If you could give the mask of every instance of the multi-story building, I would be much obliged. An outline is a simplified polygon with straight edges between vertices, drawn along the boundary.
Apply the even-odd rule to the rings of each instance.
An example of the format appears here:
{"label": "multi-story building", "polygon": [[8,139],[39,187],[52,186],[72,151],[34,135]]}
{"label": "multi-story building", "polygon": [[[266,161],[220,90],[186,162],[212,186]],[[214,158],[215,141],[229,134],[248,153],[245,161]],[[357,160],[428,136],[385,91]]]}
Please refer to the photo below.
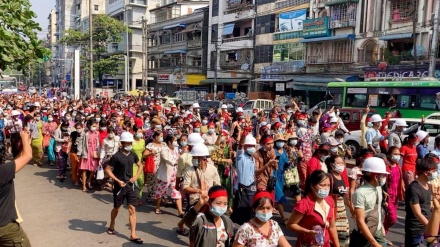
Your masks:
{"label": "multi-story building", "polygon": [[[56,25],[57,18],[57,14],[55,9],[52,9],[49,14],[48,19],[49,23],[48,25],[47,44],[47,48],[51,50],[52,54],[55,55],[58,53],[57,36],[55,36],[57,24]],[[46,61],[45,64],[45,73],[46,77],[47,77],[45,81],[51,83],[52,81],[52,62],[50,61]]]}
{"label": "multi-story building", "polygon": [[173,1],[165,2],[165,1],[150,11],[150,23],[148,31],[148,73],[149,77],[154,77],[154,81],[149,81],[149,87],[153,87],[157,91],[172,93],[178,88],[193,88],[201,90],[200,82],[206,79],[206,75],[208,32],[208,2],[198,1]]}
{"label": "multi-story building", "polygon": [[128,90],[132,90],[146,86],[142,84],[142,78],[143,66],[142,68],[143,52],[142,48],[143,36],[142,21],[147,14],[147,0],[108,0],[106,3],[106,14],[114,18],[125,22],[132,31],[128,34],[128,42],[127,39],[127,35],[123,33],[124,40],[119,43],[112,43],[108,48],[109,54],[116,53],[127,54],[127,50],[128,48],[129,60],[129,66],[128,82],[124,82],[124,71],[121,71],[115,78],[108,76],[102,80],[115,80],[127,84]]}
{"label": "multi-story building", "polygon": [[217,83],[217,91],[231,92],[236,91],[247,92],[251,82],[252,74],[254,63],[259,57],[254,58],[253,53],[255,28],[254,24],[255,10],[255,0],[228,0],[224,1],[218,0],[211,0],[209,12],[209,25],[210,29],[208,33],[209,38],[208,49],[209,70],[207,75],[208,79],[203,82],[211,84]]}

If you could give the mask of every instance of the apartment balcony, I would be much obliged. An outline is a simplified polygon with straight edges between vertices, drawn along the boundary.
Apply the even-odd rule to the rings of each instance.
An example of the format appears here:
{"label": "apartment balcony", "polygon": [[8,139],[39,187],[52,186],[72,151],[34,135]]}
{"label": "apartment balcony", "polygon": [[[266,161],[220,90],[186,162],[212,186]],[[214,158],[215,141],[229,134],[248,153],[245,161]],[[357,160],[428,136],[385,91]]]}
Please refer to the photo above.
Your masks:
{"label": "apartment balcony", "polygon": [[[282,1],[276,1],[275,4],[275,9],[284,9],[282,8],[297,6],[303,4],[310,3],[310,0],[286,0]],[[317,0],[320,1],[326,1],[324,0]]]}
{"label": "apartment balcony", "polygon": [[351,55],[348,55],[344,56],[331,56],[327,57],[323,56],[307,56],[307,60],[306,63],[309,64],[338,64],[353,63],[353,56]]}
{"label": "apartment balcony", "polygon": [[252,48],[253,46],[253,37],[250,35],[246,35],[244,36],[235,37],[227,38],[223,38],[223,43],[225,43],[225,46],[237,47],[244,48]]}
{"label": "apartment balcony", "polygon": [[252,49],[240,49],[236,50],[220,51],[220,67],[221,69],[230,70],[240,70],[244,65],[249,68],[250,65],[252,60],[251,57],[251,53]]}
{"label": "apartment balcony", "polygon": [[225,46],[243,48],[252,48],[253,44],[253,40],[252,19],[246,21],[233,23],[225,24],[222,31],[222,42],[228,45]]}
{"label": "apartment balcony", "polygon": [[356,20],[350,20],[344,21],[338,20],[334,20],[330,22],[329,27],[331,29],[341,28],[352,27],[356,27]]}
{"label": "apartment balcony", "polygon": [[279,32],[273,33],[273,40],[275,41],[280,40],[284,40],[293,39],[302,38],[302,31],[291,31],[287,32]]}
{"label": "apartment balcony", "polygon": [[200,39],[190,39],[192,40],[187,40],[187,48],[189,49],[194,48],[198,48],[202,47],[202,40]]}
{"label": "apartment balcony", "polygon": [[317,0],[320,2],[324,3],[326,6],[337,5],[348,3],[357,3],[360,1],[358,0]]}
{"label": "apartment balcony", "polygon": [[225,15],[230,14],[239,13],[244,12],[249,10],[253,10],[255,6],[254,4],[235,4],[237,5],[232,5],[228,6],[224,12]]}

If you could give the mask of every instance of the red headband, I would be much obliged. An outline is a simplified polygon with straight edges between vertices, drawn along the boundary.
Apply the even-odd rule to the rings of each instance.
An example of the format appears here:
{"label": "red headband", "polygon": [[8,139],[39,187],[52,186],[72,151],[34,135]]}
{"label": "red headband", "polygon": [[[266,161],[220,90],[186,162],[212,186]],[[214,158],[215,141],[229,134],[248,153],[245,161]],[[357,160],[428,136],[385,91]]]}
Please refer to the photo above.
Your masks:
{"label": "red headband", "polygon": [[272,193],[271,195],[270,193],[266,191],[262,191],[255,194],[257,195],[254,196],[252,204],[255,204],[255,202],[264,197],[266,197],[270,199],[273,205],[274,200],[273,199]]}
{"label": "red headband", "polygon": [[364,159],[368,158],[373,157],[373,154],[372,153],[368,153],[364,155]]}
{"label": "red headband", "polygon": [[270,142],[273,142],[273,138],[272,137],[268,137],[266,138],[261,140],[261,144],[266,144]]}
{"label": "red headband", "polygon": [[210,199],[214,199],[220,197],[228,197],[227,191],[225,190],[218,190],[220,191],[216,191],[210,194],[209,197]]}

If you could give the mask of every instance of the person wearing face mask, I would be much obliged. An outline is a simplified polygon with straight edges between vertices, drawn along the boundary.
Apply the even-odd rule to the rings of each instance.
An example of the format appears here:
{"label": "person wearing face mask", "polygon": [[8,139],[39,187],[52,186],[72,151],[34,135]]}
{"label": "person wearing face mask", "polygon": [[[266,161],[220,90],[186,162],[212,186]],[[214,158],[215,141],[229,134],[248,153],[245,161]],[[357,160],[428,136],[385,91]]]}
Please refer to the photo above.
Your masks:
{"label": "person wearing face mask", "polygon": [[162,198],[166,194],[174,200],[178,211],[178,217],[183,218],[182,203],[181,195],[180,191],[176,190],[176,181],[177,169],[179,154],[177,138],[172,135],[167,135],[164,141],[166,145],[161,151],[160,156],[160,163],[159,168],[157,174],[157,185],[155,195],[156,202],[156,206],[155,213],[160,215],[162,212],[160,209]]}
{"label": "person wearing face mask", "polygon": [[366,131],[365,136],[366,142],[368,146],[368,150],[369,148],[374,154],[379,153],[380,153],[380,148],[379,143],[380,141],[385,139],[385,136],[382,135],[379,130],[383,121],[383,120],[379,114],[373,114],[371,118],[369,124],[370,128]]}
{"label": "person wearing face mask", "polygon": [[201,128],[201,123],[197,121],[198,122],[194,122],[193,125],[193,132],[195,133],[199,133],[201,134],[200,130],[201,132],[200,126]]}
{"label": "person wearing face mask", "polygon": [[[88,131],[81,135],[81,139],[78,145],[78,155],[81,159],[81,163],[80,168],[82,171],[82,178],[83,184],[82,188],[83,192],[87,192],[89,188],[92,189],[91,182],[95,174],[99,164],[100,156],[99,152],[100,148],[100,144],[98,128],[98,122],[93,118],[88,120],[87,125]],[[91,173],[87,179],[87,172]]]}
{"label": "person wearing face mask", "polygon": [[233,120],[230,131],[232,133],[232,137],[235,139],[238,139],[240,132],[242,129],[245,119],[242,112],[238,113],[237,114],[237,118],[234,122]]}
{"label": "person wearing face mask", "polygon": [[231,247],[233,242],[232,236],[234,235],[234,230],[233,223],[229,217],[225,216],[228,202],[228,194],[225,188],[215,184],[207,193],[200,194],[198,202],[192,207],[184,217],[185,224],[191,228],[189,238],[190,246],[208,247],[215,246]]}
{"label": "person wearing face mask", "polygon": [[338,144],[338,151],[337,153],[340,157],[350,159],[352,158],[351,150],[350,149],[344,142],[344,132],[340,130],[337,130],[335,133],[335,139]]}
{"label": "person wearing face mask", "polygon": [[[105,169],[110,159],[119,149],[119,139],[120,139],[118,135],[117,136],[115,130],[116,129],[111,126],[107,128],[107,137],[103,140],[100,153],[100,163],[103,167]],[[108,184],[107,181],[108,177],[104,177],[104,178],[101,184],[101,188],[103,189],[107,188],[112,190],[112,186],[109,182]]]}
{"label": "person wearing face mask", "polygon": [[276,156],[274,148],[274,141],[271,135],[265,135],[261,137],[260,144],[261,148],[258,150],[256,152],[253,156],[255,159],[255,177],[257,190],[267,190],[271,192],[275,189],[267,187],[269,180],[274,174],[278,167],[278,161],[276,160]]}
{"label": "person wearing face mask", "polygon": [[439,161],[438,157],[434,156],[427,156],[417,163],[416,172],[417,170],[417,178],[406,188],[405,195],[405,210],[406,214],[405,221],[405,246],[419,246],[424,232],[428,224],[428,220],[431,215],[431,187],[436,185],[429,183],[438,180],[437,165]]}
{"label": "person wearing face mask", "polygon": [[[41,119],[41,115],[38,111],[34,116],[28,123],[29,130],[31,133],[32,142],[31,140],[32,153],[34,164],[41,167],[43,164],[43,157],[44,153],[43,146],[43,136],[42,132],[43,126],[43,122],[39,119]],[[30,116],[32,115],[27,115]]]}
{"label": "person wearing face mask", "polygon": [[[339,243],[334,213],[335,207],[333,199],[329,194],[330,192],[330,179],[328,174],[321,170],[315,170],[307,179],[304,193],[305,197],[295,204],[293,211],[287,223],[287,229],[297,233],[298,234],[296,246],[316,246],[329,247],[331,246],[330,241],[332,242],[332,246],[340,247]],[[325,241],[319,243],[315,240],[321,238]]]}
{"label": "person wearing face mask", "polygon": [[[367,246],[368,244],[375,247],[387,246],[387,241],[383,236],[384,228],[381,211],[383,198],[382,186],[386,184],[386,179],[388,174],[384,160],[377,157],[371,157],[364,160],[362,167],[362,176],[364,183],[354,193],[352,199],[353,206],[356,219],[357,227],[352,233],[350,237],[350,246]],[[411,203],[407,202],[407,207]],[[377,217],[377,221],[373,219]]]}
{"label": "person wearing face mask", "polygon": [[[256,176],[256,168],[255,160],[253,156],[256,151],[256,147],[257,143],[255,138],[251,134],[251,125],[250,116],[246,116],[245,128],[242,132],[237,150],[235,164],[236,162],[238,189],[235,194],[233,205],[233,212],[231,215],[231,219],[236,223],[240,225],[252,219],[252,211],[250,206],[253,198],[257,190],[255,178]],[[271,166],[276,162],[271,162]]]}
{"label": "person wearing face mask", "polygon": [[312,129],[308,128],[306,123],[307,119],[307,114],[302,113],[298,112],[294,115],[296,116],[298,126],[296,134],[297,134],[299,143],[299,150],[303,153],[303,157],[300,161],[298,167],[299,176],[300,180],[300,186],[304,191],[307,172],[307,166],[313,155],[313,137],[314,137]]}
{"label": "person wearing face mask", "polygon": [[69,123],[69,127],[72,128],[74,127],[75,123],[72,119],[71,113],[69,112],[64,115],[65,121],[67,121]]}
{"label": "person wearing face mask", "polygon": [[[136,210],[135,206],[137,201],[138,189],[136,182],[143,170],[143,164],[132,151],[133,135],[128,132],[122,132],[120,140],[122,148],[111,157],[105,170],[106,174],[114,181],[113,195],[114,203],[111,213],[111,221],[107,231],[108,235],[115,235],[115,220],[125,199],[128,205],[130,232],[131,230],[129,240],[137,244],[142,244],[143,240],[136,235]],[[137,164],[138,168],[137,173],[134,173],[133,164]]]}
{"label": "person wearing face mask", "polygon": [[403,144],[403,145],[400,150],[400,151],[402,158],[402,166],[403,178],[405,185],[405,189],[415,178],[417,158],[417,154],[416,143],[418,142],[418,138],[416,134],[415,133],[411,133],[404,139]]}
{"label": "person wearing face mask", "polygon": [[430,151],[428,147],[428,145],[430,137],[428,132],[422,130],[418,130],[416,134],[418,138],[419,142],[419,143],[416,147],[417,154],[417,158],[420,159],[424,158]]}
{"label": "person wearing face mask", "polygon": [[[402,172],[399,163],[401,159],[400,151],[398,147],[393,146],[388,149],[387,156],[388,163],[387,167],[387,171],[389,174],[387,177],[387,181],[383,189],[387,194],[387,206],[388,212],[385,217],[384,222],[384,226],[385,234],[387,234],[389,230],[397,221],[397,213],[398,201],[404,201],[404,185],[402,177]],[[391,241],[387,241],[389,246],[393,245]]]}
{"label": "person wearing face mask", "polygon": [[[132,152],[137,155],[138,159],[142,161],[142,157],[143,151],[144,151],[146,146],[144,137],[143,132],[143,130],[135,125],[133,128],[134,136],[134,141],[132,145]],[[138,201],[138,205],[142,205],[142,193],[145,182],[144,175],[143,171],[139,177],[137,181],[136,181],[139,188]],[[138,166],[134,163],[133,169],[134,173],[137,173]]]}
{"label": "person wearing face mask", "polygon": [[108,133],[107,128],[108,124],[106,120],[102,119],[103,120],[99,120],[99,118],[96,118],[96,120],[99,124],[99,132],[100,144],[102,145],[104,139],[107,137]]}
{"label": "person wearing face mask", "polygon": [[208,147],[209,148],[214,146],[216,142],[217,138],[217,134],[215,132],[215,124],[212,122],[211,121],[208,125],[208,131],[207,133],[202,135],[203,140],[204,138],[205,143]]}
{"label": "person wearing face mask", "polygon": [[208,133],[208,128],[209,128],[208,124],[209,122],[207,118],[205,116],[204,119],[203,118],[202,123],[200,129],[201,127],[201,133],[204,134]]}
{"label": "person wearing face mask", "polygon": [[325,163],[325,160],[330,156],[331,148],[330,144],[326,143],[323,144],[319,145],[319,146],[315,151],[313,156],[309,161],[307,165],[307,176],[311,175],[313,171],[318,170],[322,170],[327,173],[329,172]]}
{"label": "person wearing face mask", "polygon": [[57,123],[53,121],[53,117],[49,116],[47,119],[48,121],[44,123],[43,122],[43,127],[42,132],[45,139],[46,137],[49,141],[47,143],[48,147],[47,145],[48,162],[50,166],[54,166],[56,158],[55,153],[55,140],[54,138],[55,132],[58,127]]}
{"label": "person wearing face mask", "polygon": [[298,202],[301,198],[301,192],[299,180],[298,170],[298,166],[299,162],[302,158],[302,152],[298,149],[297,144],[298,146],[298,138],[296,135],[296,133],[292,133],[289,137],[288,135],[286,146],[287,146],[286,150],[288,158],[289,163],[289,167],[286,169],[292,170],[292,174],[297,174],[297,181],[291,184],[286,184],[292,193],[294,197],[296,202]]}
{"label": "person wearing face mask", "polygon": [[71,131],[69,127],[69,123],[65,121],[66,122],[62,122],[60,126],[55,132],[54,138],[56,143],[55,146],[55,151],[57,156],[58,164],[57,163],[58,171],[58,175],[61,182],[64,182],[66,176],[67,160],[69,151],[67,147],[69,142],[69,138]]}
{"label": "person wearing face mask", "polygon": [[200,107],[198,103],[194,103],[192,106],[193,108],[192,113],[193,117],[193,121],[195,122],[199,121],[199,123],[202,119],[200,115]]}
{"label": "person wearing face mask", "polygon": [[275,143],[274,147],[277,163],[278,161],[278,168],[273,171],[273,176],[276,177],[275,192],[275,206],[279,213],[281,217],[283,224],[286,224],[287,220],[284,210],[283,203],[287,203],[286,195],[285,197],[284,192],[284,188],[285,184],[284,173],[289,165],[289,162],[287,150],[286,140],[283,134],[277,134],[275,137]]}
{"label": "person wearing face mask", "polygon": [[395,146],[399,148],[403,147],[402,146],[403,140],[403,135],[408,135],[408,133],[414,132],[414,130],[418,129],[421,125],[417,123],[408,128],[408,126],[405,120],[403,119],[397,119],[394,124],[393,127],[394,129],[390,131],[390,133],[388,137],[388,147]]}
{"label": "person wearing face mask", "polygon": [[160,154],[165,145],[162,131],[157,130],[153,132],[152,138],[152,142],[148,143],[145,150],[143,152],[143,158],[145,159],[152,155],[154,156],[154,162],[155,166],[154,173],[152,174],[147,174],[145,178],[145,182],[147,186],[147,202],[153,202],[156,190],[157,182],[157,174],[156,174],[159,168],[160,160]]}
{"label": "person wearing face mask", "polygon": [[278,246],[283,247],[291,247],[283,233],[279,225],[275,220],[271,219],[273,214],[274,206],[274,198],[269,192],[264,191],[262,192],[258,192],[254,197],[252,203],[252,209],[255,215],[251,220],[245,223],[238,229],[233,246],[236,247],[259,247],[257,246],[274,247]]}
{"label": "person wearing face mask", "polygon": [[21,120],[19,118],[21,114],[21,112],[17,110],[13,110],[11,113],[11,120],[8,121],[5,128],[8,130],[11,136],[11,140],[12,154],[14,158],[18,156],[20,152],[20,140],[21,140],[20,136],[20,132],[23,128],[23,124]]}
{"label": "person wearing face mask", "polygon": [[329,137],[326,141],[330,146],[330,154],[333,155],[338,155],[339,147],[339,141],[338,143],[334,137]]}
{"label": "person wearing face mask", "polygon": [[346,170],[345,162],[343,158],[337,155],[333,154],[325,161],[329,172],[330,184],[330,194],[333,198],[335,203],[335,219],[339,242],[341,246],[345,246],[348,244],[349,236],[349,224],[346,211],[346,207],[350,207],[350,202],[348,199],[349,184],[347,175]]}

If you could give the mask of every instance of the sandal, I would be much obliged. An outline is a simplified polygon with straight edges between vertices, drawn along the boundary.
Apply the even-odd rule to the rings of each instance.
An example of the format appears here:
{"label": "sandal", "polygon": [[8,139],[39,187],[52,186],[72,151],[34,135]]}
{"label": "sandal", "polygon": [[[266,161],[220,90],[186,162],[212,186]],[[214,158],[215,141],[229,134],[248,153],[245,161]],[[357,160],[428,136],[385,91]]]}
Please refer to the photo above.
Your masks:
{"label": "sandal", "polygon": [[184,216],[183,212],[181,215],[180,213],[177,217],[181,218],[185,217]]}
{"label": "sandal", "polygon": [[182,229],[184,230],[180,229],[178,229],[175,231],[179,234],[184,235],[182,236],[187,236],[189,233],[190,232],[185,229],[187,228]]}
{"label": "sandal", "polygon": [[108,228],[107,233],[107,234],[111,235],[115,235],[115,230],[110,228]]}
{"label": "sandal", "polygon": [[130,239],[131,242],[133,242],[137,244],[142,244],[143,242],[144,241],[140,238],[136,238],[134,239]]}
{"label": "sandal", "polygon": [[155,214],[162,214],[162,211],[160,209],[156,209],[155,212]]}

